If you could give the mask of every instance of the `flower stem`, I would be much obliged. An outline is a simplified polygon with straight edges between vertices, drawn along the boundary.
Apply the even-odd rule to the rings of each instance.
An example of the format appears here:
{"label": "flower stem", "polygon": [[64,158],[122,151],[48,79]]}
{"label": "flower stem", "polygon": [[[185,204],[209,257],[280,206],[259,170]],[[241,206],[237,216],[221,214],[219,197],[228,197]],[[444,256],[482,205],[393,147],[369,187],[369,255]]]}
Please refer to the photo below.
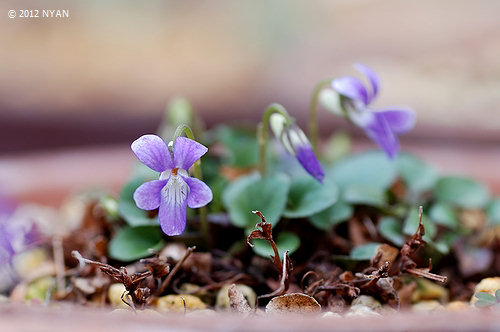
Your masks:
{"label": "flower stem", "polygon": [[333,79],[326,79],[321,81],[315,86],[309,109],[309,137],[315,153],[318,154],[318,146],[319,136],[318,131],[317,110],[318,98],[320,93],[322,89],[330,85]]}
{"label": "flower stem", "polygon": [[[205,240],[205,244],[209,247],[211,246],[211,238],[209,232],[209,228],[207,216],[207,210],[205,206],[199,208],[201,225],[201,232]],[[183,134],[187,137],[192,140],[196,140],[192,130],[187,124],[183,124],[178,126],[174,134],[173,145],[174,147],[177,138]],[[194,163],[193,168],[194,176],[200,180],[203,181],[202,174],[201,163],[201,159]]]}
{"label": "flower stem", "polygon": [[274,104],[269,105],[264,113],[262,120],[258,125],[257,130],[257,138],[259,146],[259,171],[261,176],[265,176],[266,170],[266,151],[268,134],[269,124],[270,118],[273,113],[279,113],[286,118],[286,126],[292,121],[287,111],[282,105],[277,103],[272,103]]}

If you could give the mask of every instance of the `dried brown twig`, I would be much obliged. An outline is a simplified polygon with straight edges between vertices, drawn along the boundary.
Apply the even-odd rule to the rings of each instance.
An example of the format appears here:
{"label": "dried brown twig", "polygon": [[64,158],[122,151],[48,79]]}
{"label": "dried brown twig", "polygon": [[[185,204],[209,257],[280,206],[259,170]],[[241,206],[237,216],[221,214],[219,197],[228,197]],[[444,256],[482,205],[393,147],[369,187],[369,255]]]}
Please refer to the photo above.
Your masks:
{"label": "dried brown twig", "polygon": [[173,277],[180,269],[186,260],[196,248],[194,245],[193,247],[189,247],[183,257],[174,267],[167,277],[162,283],[156,292],[156,296],[158,296],[162,294],[170,284],[171,281]]}
{"label": "dried brown twig", "polygon": [[135,309],[135,305],[143,306],[149,297],[150,293],[149,288],[139,288],[140,282],[146,278],[152,275],[151,271],[136,273],[129,275],[125,267],[119,269],[107,264],[91,260],[83,257],[77,250],[72,251],[72,256],[76,258],[79,262],[81,268],[86,264],[91,264],[99,267],[102,272],[116,281],[122,283],[131,299],[132,303],[123,301]]}
{"label": "dried brown twig", "polygon": [[280,258],[278,249],[272,235],[272,225],[268,223],[263,215],[260,211],[251,211],[261,218],[261,223],[256,224],[256,228],[261,228],[261,230],[256,229],[247,237],[247,244],[252,247],[255,247],[251,240],[256,239],[264,239],[268,241],[273,249],[274,255],[270,255],[275,266],[280,272],[280,286],[274,291],[268,294],[262,295],[257,297],[256,308],[260,299],[267,298],[284,294],[288,290],[290,282],[289,277],[293,269],[292,265],[288,256],[288,251],[285,251],[282,262]]}
{"label": "dried brown twig", "polygon": [[447,281],[447,277],[435,274],[430,272],[432,268],[432,262],[429,258],[429,267],[425,268],[417,268],[417,264],[415,262],[411,257],[411,255],[418,251],[422,246],[426,244],[422,237],[425,235],[425,230],[422,218],[423,216],[423,209],[420,205],[419,214],[419,225],[415,233],[403,246],[400,251],[401,257],[399,263],[399,273],[407,273],[419,277],[424,277],[429,279],[438,281],[444,283]]}
{"label": "dried brown twig", "polygon": [[263,239],[267,240],[270,244],[274,252],[274,256],[270,256],[279,272],[282,270],[282,263],[280,259],[279,252],[275,242],[274,241],[272,235],[272,224],[268,223],[263,215],[260,211],[251,211],[255,214],[261,218],[261,223],[256,224],[256,228],[261,228],[261,230],[257,229],[251,232],[251,233],[247,238],[247,243],[250,247],[254,247],[254,244],[252,242],[253,239]]}

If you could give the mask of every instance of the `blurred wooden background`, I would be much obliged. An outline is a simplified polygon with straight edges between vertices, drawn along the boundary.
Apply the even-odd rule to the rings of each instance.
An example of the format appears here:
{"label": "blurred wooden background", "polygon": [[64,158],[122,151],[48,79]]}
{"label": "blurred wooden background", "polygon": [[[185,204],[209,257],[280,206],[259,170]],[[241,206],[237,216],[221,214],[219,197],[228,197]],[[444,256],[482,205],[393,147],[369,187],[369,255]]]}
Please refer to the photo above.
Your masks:
{"label": "blurred wooden background", "polygon": [[[375,107],[408,105],[418,112],[418,127],[403,140],[425,140],[432,144],[448,141],[464,140],[496,145],[500,140],[500,2],[496,0],[397,1],[351,0],[330,1],[266,0],[242,1],[220,0],[202,2],[193,0],[173,1],[77,1],[50,0],[46,1],[8,0],[0,4],[0,137],[0,153],[15,153],[24,151],[128,142],[146,131],[154,130],[169,99],[179,95],[188,97],[210,125],[220,121],[229,122],[236,119],[256,120],[269,102],[280,102],[303,123],[314,84],[322,78],[355,73],[350,63],[362,62],[377,70],[383,81],[382,94]],[[36,9],[70,9],[70,19],[8,19],[7,10]],[[323,133],[328,134],[343,123],[321,111]]]}

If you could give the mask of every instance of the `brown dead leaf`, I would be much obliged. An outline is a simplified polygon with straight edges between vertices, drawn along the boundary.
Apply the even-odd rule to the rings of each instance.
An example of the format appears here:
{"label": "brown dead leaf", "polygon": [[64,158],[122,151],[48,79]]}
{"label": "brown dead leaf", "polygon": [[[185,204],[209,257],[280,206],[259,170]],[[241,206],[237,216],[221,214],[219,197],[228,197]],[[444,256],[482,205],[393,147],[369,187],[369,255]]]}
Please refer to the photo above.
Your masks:
{"label": "brown dead leaf", "polygon": [[230,303],[230,306],[233,313],[237,313],[247,315],[251,313],[252,309],[241,291],[235,284],[232,284],[228,290],[228,295]]}
{"label": "brown dead leaf", "polygon": [[317,301],[312,297],[304,294],[298,293],[293,293],[289,294],[283,295],[273,298],[266,307],[266,312],[269,314],[317,314],[321,312],[321,307]]}
{"label": "brown dead leaf", "polygon": [[399,254],[399,250],[396,248],[387,244],[382,244],[377,247],[377,248],[375,256],[372,258],[371,262],[371,266],[378,269],[382,266],[387,262],[389,262],[391,266],[392,265],[396,259]]}
{"label": "brown dead leaf", "polygon": [[261,218],[261,223],[256,224],[256,228],[261,228],[261,230],[257,229],[251,232],[251,233],[247,238],[247,243],[250,247],[254,247],[254,244],[252,242],[253,239],[263,239],[267,240],[270,244],[274,252],[274,256],[270,256],[279,272],[282,270],[282,264],[280,258],[278,249],[273,239],[272,234],[272,224],[268,223],[263,215],[260,211],[253,211],[251,212],[257,215]]}

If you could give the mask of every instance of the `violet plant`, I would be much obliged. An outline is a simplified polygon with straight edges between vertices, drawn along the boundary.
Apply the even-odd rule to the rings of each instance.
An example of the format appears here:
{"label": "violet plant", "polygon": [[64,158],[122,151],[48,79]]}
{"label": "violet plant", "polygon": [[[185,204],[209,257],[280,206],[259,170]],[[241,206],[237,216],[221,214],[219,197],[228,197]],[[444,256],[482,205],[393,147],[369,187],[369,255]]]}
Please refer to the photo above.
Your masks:
{"label": "violet plant", "polygon": [[266,110],[262,121],[259,125],[258,134],[260,150],[260,171],[263,176],[266,169],[265,165],[266,159],[267,133],[269,125],[275,136],[282,144],[285,150],[290,154],[296,157],[298,161],[307,172],[318,181],[322,183],[324,179],[325,175],[324,171],[319,161],[314,152],[310,142],[302,130],[295,124],[295,120],[291,118],[285,108],[279,104],[271,104]]}
{"label": "violet plant", "polygon": [[20,220],[14,217],[14,213],[15,205],[6,199],[0,198],[0,292],[4,291],[14,284],[17,278],[13,265],[13,261],[16,255],[21,253],[29,248],[40,236],[37,230],[34,220]]}
{"label": "violet plant", "polygon": [[[310,141],[281,104],[271,104],[265,111],[255,136],[251,130],[227,126],[214,128],[200,136],[204,145],[197,143],[187,127],[183,126],[191,140],[181,136],[178,129],[170,150],[162,139],[156,136],[145,136],[133,144],[133,149],[142,162],[160,174],[158,178],[144,184],[151,176],[137,173],[125,190],[126,194],[119,199],[120,212],[129,227],[112,241],[112,256],[119,259],[130,260],[148,255],[149,248],[161,248],[162,238],[154,218],[135,207],[148,210],[159,208],[159,220],[163,231],[169,235],[183,233],[187,223],[186,208],[205,205],[213,200],[209,207],[212,221],[226,225],[230,223],[248,234],[259,220],[251,211],[260,210],[275,230],[278,246],[293,252],[300,244],[300,237],[286,227],[292,222],[307,223],[322,231],[330,231],[339,224],[352,219],[359,206],[369,207],[384,216],[373,225],[380,237],[401,246],[405,235],[413,235],[418,223],[418,215],[410,207],[427,201],[430,205],[423,218],[426,230],[426,241],[442,252],[448,251],[458,227],[456,221],[442,218],[444,212],[463,206],[463,198],[452,196],[458,192],[470,191],[472,197],[481,197],[476,206],[483,208],[490,198],[479,185],[462,180],[442,178],[427,164],[411,155],[401,154],[392,161],[379,151],[371,151],[343,157],[334,162],[321,164],[317,147],[317,132],[311,130]],[[312,104],[323,102],[324,106],[363,128],[382,148],[386,155],[395,157],[399,147],[396,135],[413,127],[415,120],[414,112],[406,109],[373,110],[371,104],[380,91],[380,83],[376,74],[365,66],[357,65],[358,69],[366,74],[369,85],[364,85],[360,79],[351,77],[325,80],[315,90]],[[201,180],[201,169],[196,161],[207,152],[206,144],[214,153],[204,157],[205,186],[187,174],[192,163],[195,177]],[[280,152],[269,148],[268,134],[271,129],[278,142],[291,158],[286,159]],[[393,187],[398,178],[405,184],[406,197],[395,196]],[[137,241],[135,251],[117,257],[116,253],[124,253],[123,247],[132,247],[131,238],[142,234],[141,241]],[[203,233],[208,241],[207,211],[203,206],[200,211]],[[256,252],[264,256],[266,251],[256,243]],[[287,218],[287,223],[279,224],[283,217]],[[133,211],[127,203],[131,203],[137,211]],[[445,225],[439,230],[435,224]]]}
{"label": "violet plant", "polygon": [[[186,227],[186,213],[187,205],[191,208],[202,208],[212,200],[213,196],[211,189],[201,180],[201,172],[198,160],[208,151],[206,147],[192,139],[185,137],[180,137],[181,131],[186,131],[193,137],[192,133],[188,127],[179,127],[172,144],[172,151],[158,135],[146,135],[142,136],[132,143],[131,148],[140,161],[153,170],[160,173],[159,179],[147,182],[138,187],[134,194],[134,199],[138,207],[145,210],[159,209],[159,222],[164,233],[170,236],[182,234]],[[206,216],[203,212],[202,219],[203,233],[207,234]],[[194,165],[198,178],[189,176],[188,170]]]}
{"label": "violet plant", "polygon": [[[357,63],[353,66],[369,81],[369,86],[365,85],[359,78],[349,76],[325,80],[319,83],[314,92],[310,110],[310,120],[309,127],[316,152],[317,150],[318,138],[316,111],[318,99],[322,100],[325,108],[333,113],[344,117],[364,131],[368,137],[378,145],[393,160],[400,150],[399,141],[397,135],[410,131],[415,126],[416,116],[414,111],[408,108],[396,108],[374,109],[369,106],[377,96],[380,90],[380,80],[375,71],[365,65]],[[333,90],[324,90],[329,84]]]}

